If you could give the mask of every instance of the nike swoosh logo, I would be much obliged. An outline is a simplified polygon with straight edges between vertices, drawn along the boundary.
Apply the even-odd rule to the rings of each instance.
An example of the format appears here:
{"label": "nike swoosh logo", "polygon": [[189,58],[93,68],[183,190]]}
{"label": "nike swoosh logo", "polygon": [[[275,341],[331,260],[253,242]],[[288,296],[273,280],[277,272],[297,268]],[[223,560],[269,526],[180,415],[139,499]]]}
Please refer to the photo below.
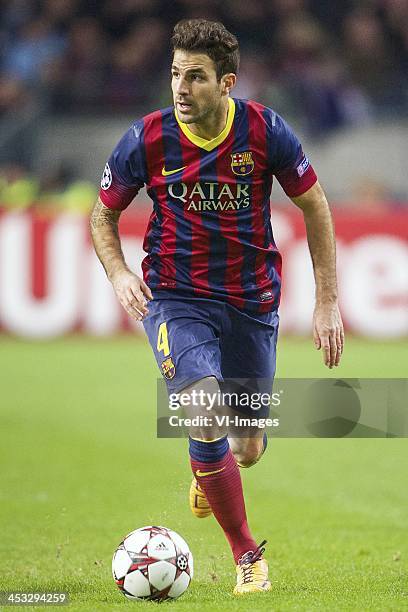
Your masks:
{"label": "nike swoosh logo", "polygon": [[162,175],[164,176],[168,176],[174,174],[183,170],[188,166],[186,166],[173,170],[170,170],[166,171],[164,166],[163,165],[162,171]]}
{"label": "nike swoosh logo", "polygon": [[225,469],[225,465],[223,468],[214,471],[204,472],[200,471],[202,470],[197,470],[196,472],[196,476],[198,477],[202,477],[211,475],[216,474],[223,471]]}

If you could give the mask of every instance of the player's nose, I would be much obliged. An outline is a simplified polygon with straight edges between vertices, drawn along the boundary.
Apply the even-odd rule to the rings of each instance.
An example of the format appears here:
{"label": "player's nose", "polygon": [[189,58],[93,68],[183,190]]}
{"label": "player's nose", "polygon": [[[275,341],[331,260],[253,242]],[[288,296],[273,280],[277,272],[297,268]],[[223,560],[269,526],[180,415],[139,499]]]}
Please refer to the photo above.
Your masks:
{"label": "player's nose", "polygon": [[177,81],[176,86],[176,92],[179,94],[183,94],[185,95],[189,93],[189,91],[188,84],[186,80],[182,78],[181,78]]}

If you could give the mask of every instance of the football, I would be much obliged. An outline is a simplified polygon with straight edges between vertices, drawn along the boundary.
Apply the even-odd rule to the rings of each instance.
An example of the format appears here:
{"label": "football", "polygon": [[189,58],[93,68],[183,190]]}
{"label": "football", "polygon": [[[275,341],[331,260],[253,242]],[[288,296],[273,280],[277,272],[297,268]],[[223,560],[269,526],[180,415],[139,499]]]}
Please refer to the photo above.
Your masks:
{"label": "football", "polygon": [[130,600],[151,600],[161,602],[168,599],[176,599],[186,591],[193,576],[193,556],[185,540],[176,532],[161,526],[147,526],[135,530],[128,534],[120,544],[113,555],[112,566],[113,577],[120,591]]}

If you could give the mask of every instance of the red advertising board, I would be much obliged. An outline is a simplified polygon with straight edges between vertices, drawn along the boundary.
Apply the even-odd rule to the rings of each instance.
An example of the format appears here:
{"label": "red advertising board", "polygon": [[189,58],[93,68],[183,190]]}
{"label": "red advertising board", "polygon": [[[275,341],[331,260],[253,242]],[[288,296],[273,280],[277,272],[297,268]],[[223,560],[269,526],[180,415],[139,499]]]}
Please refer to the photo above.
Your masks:
{"label": "red advertising board", "polygon": [[[0,330],[22,336],[41,338],[57,336],[74,331],[102,335],[128,330],[140,330],[140,324],[129,320],[118,304],[112,289],[91,247],[87,218],[64,213],[51,218],[28,212],[16,213],[2,211],[0,215]],[[338,249],[338,274],[340,303],[346,327],[355,334],[378,338],[401,337],[408,333],[408,210],[372,214],[353,212],[349,208],[334,212]],[[283,256],[283,295],[280,311],[282,332],[306,335],[310,331],[313,306],[314,289],[312,268],[306,240],[302,214],[296,210],[279,209],[272,214],[275,238]],[[124,252],[131,267],[139,274],[143,257],[142,242],[147,220],[147,214],[130,211],[123,215],[120,226]]]}

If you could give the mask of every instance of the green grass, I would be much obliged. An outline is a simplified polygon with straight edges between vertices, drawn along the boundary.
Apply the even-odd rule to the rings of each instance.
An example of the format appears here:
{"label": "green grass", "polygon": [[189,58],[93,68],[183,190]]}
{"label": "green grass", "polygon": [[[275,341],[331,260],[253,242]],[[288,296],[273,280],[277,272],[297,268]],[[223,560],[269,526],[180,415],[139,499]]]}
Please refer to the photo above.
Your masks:
{"label": "green grass", "polygon": [[[268,540],[267,554],[273,586],[271,593],[239,599],[233,598],[234,567],[224,538],[213,518],[198,522],[190,513],[186,498],[191,477],[185,440],[158,440],[155,436],[155,394],[156,366],[145,342],[128,338],[97,340],[75,338],[40,344],[2,338],[0,346],[1,371],[0,448],[0,590],[67,590],[72,600],[68,610],[88,611],[155,608],[156,604],[127,602],[117,590],[110,575],[111,554],[124,534],[144,524],[163,524],[180,532],[190,544],[195,558],[196,577],[186,595],[169,605],[172,610],[223,611],[408,610],[407,461],[406,439],[271,439],[267,454],[257,466],[243,472],[249,518],[255,538]],[[326,375],[348,377],[406,377],[407,349],[402,343],[371,343],[350,339],[340,368]],[[315,352],[310,341],[281,339],[279,350],[279,376],[325,376],[320,353]]]}

